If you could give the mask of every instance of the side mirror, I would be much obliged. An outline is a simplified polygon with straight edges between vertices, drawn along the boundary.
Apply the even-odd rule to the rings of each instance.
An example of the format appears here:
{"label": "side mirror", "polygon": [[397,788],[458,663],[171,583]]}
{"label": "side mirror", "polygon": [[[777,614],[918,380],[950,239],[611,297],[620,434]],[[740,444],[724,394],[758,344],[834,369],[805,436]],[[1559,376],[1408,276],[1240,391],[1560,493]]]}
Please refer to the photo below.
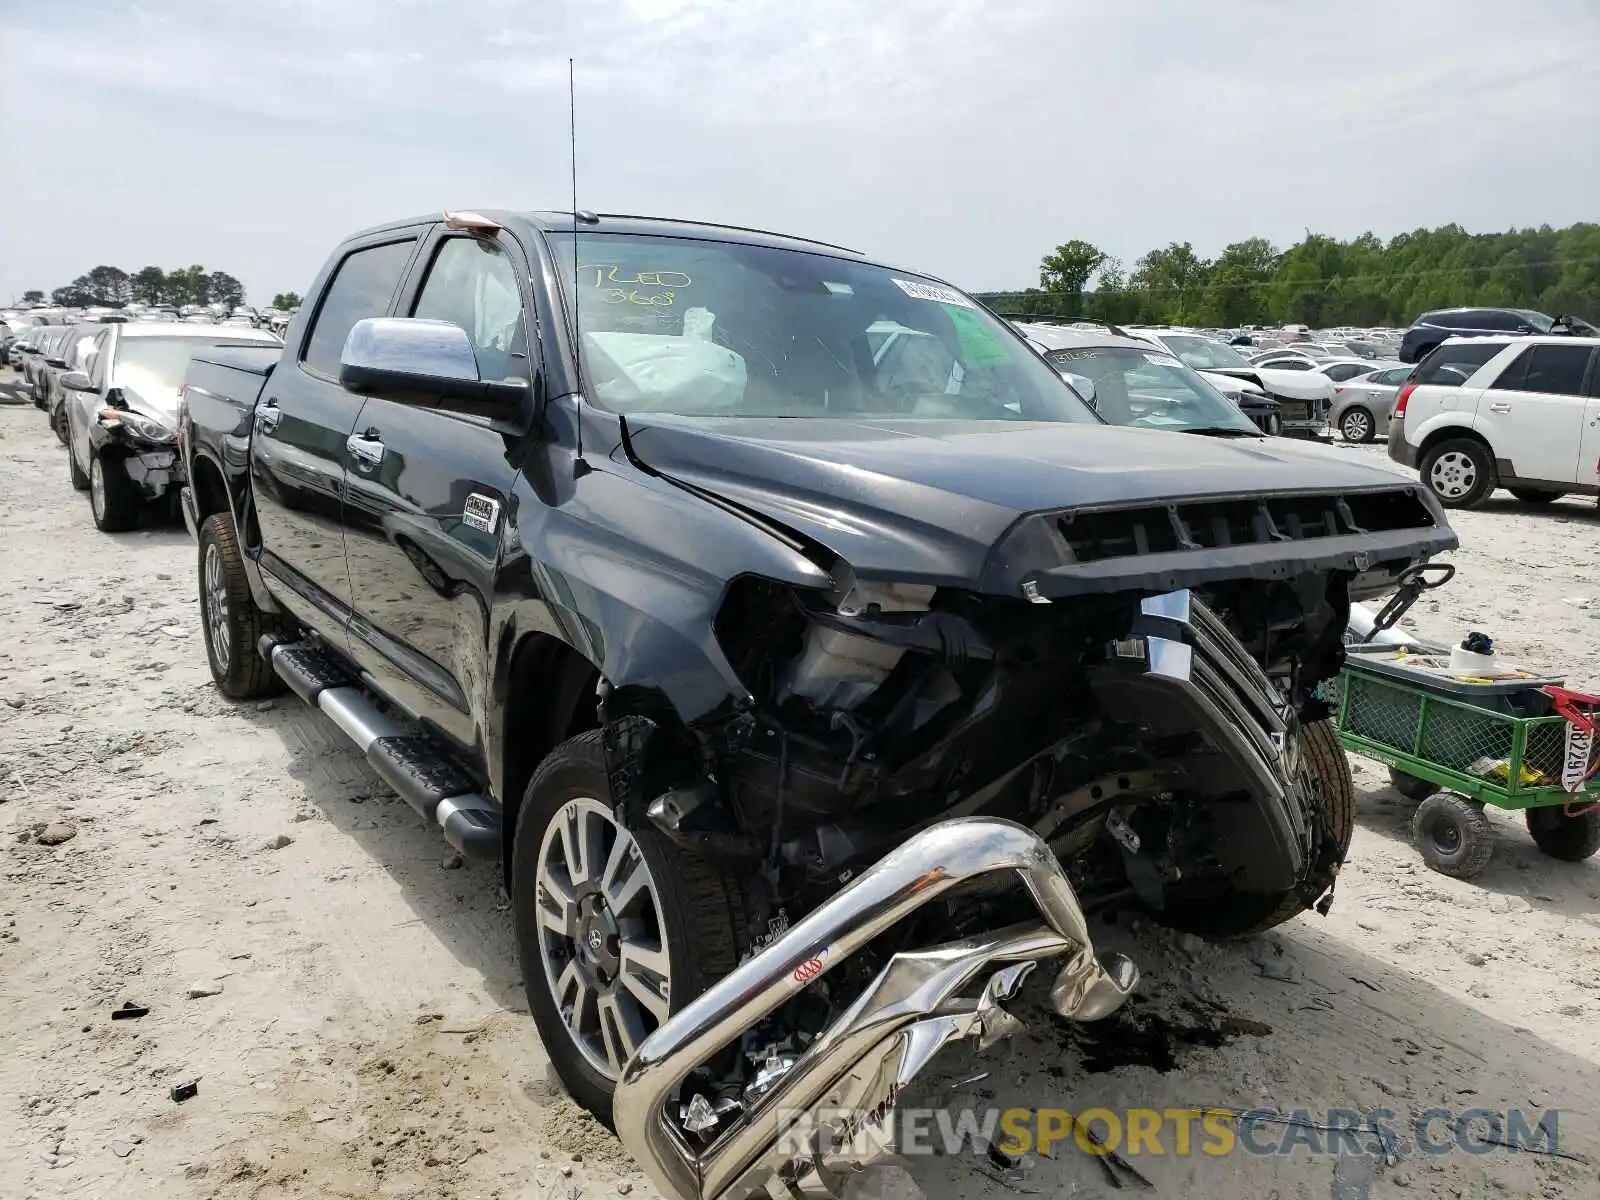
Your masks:
{"label": "side mirror", "polygon": [[489,413],[503,415],[506,409],[520,407],[531,392],[526,381],[483,381],[468,333],[455,323],[418,318],[369,318],[358,321],[349,333],[341,355],[340,383],[355,393],[385,395],[395,398],[435,399],[461,402],[451,407],[484,407]]}
{"label": "side mirror", "polygon": [[1097,391],[1094,383],[1090,378],[1069,371],[1060,371],[1061,377],[1084,401],[1091,409],[1097,409]]}
{"label": "side mirror", "polygon": [[83,392],[93,390],[93,385],[87,372],[79,370],[70,371],[63,375],[60,382],[64,389]]}

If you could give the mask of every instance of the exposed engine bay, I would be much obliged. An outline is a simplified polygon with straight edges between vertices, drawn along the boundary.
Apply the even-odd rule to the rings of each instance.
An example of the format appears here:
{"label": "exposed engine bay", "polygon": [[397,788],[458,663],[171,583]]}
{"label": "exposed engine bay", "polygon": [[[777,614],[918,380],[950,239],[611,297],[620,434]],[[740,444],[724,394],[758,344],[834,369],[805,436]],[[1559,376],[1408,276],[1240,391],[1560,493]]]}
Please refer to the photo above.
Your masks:
{"label": "exposed engine bay", "polygon": [[1245,891],[1280,892],[1301,883],[1311,855],[1308,786],[1294,746],[1298,724],[1326,716],[1317,692],[1339,670],[1349,600],[1336,575],[1309,575],[1290,583],[1222,585],[1205,594],[1093,595],[1044,605],[921,586],[852,581],[827,598],[749,577],[734,582],[717,621],[716,634],[756,702],[697,734],[687,780],[648,797],[648,818],[689,849],[762,872],[773,907],[802,913],[911,832],[948,817],[978,813],[1013,819],[1044,834],[1066,860],[1084,897],[1104,899],[1121,890],[1160,912],[1174,887],[1189,892],[1210,880],[1230,880]]}
{"label": "exposed engine bay", "polygon": [[[1327,719],[1319,685],[1339,672],[1350,605],[1343,575],[1326,571],[1268,584],[1258,580],[1159,594],[1115,593],[1033,602],[923,586],[845,580],[831,595],[808,593],[749,576],[734,582],[716,622],[716,636],[755,701],[686,734],[668,759],[649,721],[624,718],[609,729],[625,771],[613,787],[687,851],[730,862],[758,885],[764,929],[748,953],[790,934],[792,925],[913,834],[958,817],[1004,818],[1041,838],[1086,910],[1137,903],[1161,917],[1213,908],[1212,933],[1240,932],[1275,908],[1290,916],[1328,897],[1345,848],[1322,845],[1315,780],[1301,751],[1302,726]],[[901,950],[981,933],[1027,916],[1031,907],[1009,879],[989,877],[923,909],[743,1032],[736,1048],[695,1070],[678,1099],[681,1129],[708,1145],[727,1119],[750,1108],[792,1070],[819,1033],[835,1025]]]}

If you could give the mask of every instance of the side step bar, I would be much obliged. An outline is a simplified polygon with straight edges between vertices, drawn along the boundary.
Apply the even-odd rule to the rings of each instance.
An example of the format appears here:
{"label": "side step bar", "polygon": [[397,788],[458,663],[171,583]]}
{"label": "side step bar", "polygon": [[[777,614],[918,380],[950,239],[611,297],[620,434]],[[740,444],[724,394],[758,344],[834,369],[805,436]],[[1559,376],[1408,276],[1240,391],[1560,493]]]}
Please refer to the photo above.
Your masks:
{"label": "side step bar", "polygon": [[428,738],[410,733],[382,713],[341,662],[312,644],[282,642],[270,636],[262,637],[257,649],[277,674],[302,700],[326,714],[364,754],[375,771],[425,818],[438,824],[446,841],[466,858],[495,861],[501,859],[501,816],[499,808],[476,791],[472,779],[441,755]]}

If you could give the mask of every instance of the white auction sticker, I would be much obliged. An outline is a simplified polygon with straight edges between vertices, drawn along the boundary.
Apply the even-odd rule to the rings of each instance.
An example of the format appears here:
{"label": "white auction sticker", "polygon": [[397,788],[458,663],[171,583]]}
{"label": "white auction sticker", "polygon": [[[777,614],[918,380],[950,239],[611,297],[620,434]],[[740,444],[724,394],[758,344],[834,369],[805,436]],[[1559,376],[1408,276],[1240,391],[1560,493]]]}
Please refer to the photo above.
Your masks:
{"label": "white auction sticker", "polygon": [[1588,776],[1593,739],[1592,733],[1570,722],[1567,725],[1563,767],[1561,779],[1564,790],[1570,793],[1576,792]]}
{"label": "white auction sticker", "polygon": [[1167,367],[1171,367],[1175,368],[1182,365],[1178,359],[1169,355],[1154,353],[1147,353],[1143,356],[1152,364]]}
{"label": "white auction sticker", "polygon": [[473,493],[468,496],[464,504],[462,520],[466,526],[487,533],[494,533],[497,527],[500,510],[500,505],[498,501],[478,493]]}
{"label": "white auction sticker", "polygon": [[894,278],[893,281],[908,297],[970,308],[974,307],[973,303],[954,289],[933,284]]}

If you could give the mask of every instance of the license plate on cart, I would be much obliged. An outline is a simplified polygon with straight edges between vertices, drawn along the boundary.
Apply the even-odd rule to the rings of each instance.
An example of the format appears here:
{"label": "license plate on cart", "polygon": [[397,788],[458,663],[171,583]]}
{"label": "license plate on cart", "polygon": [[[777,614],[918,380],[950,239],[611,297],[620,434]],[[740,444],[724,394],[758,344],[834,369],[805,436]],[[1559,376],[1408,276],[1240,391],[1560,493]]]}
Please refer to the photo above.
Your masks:
{"label": "license plate on cart", "polygon": [[1593,733],[1569,721],[1566,728],[1565,747],[1562,775],[1562,787],[1569,793],[1576,792],[1588,776],[1593,743]]}

